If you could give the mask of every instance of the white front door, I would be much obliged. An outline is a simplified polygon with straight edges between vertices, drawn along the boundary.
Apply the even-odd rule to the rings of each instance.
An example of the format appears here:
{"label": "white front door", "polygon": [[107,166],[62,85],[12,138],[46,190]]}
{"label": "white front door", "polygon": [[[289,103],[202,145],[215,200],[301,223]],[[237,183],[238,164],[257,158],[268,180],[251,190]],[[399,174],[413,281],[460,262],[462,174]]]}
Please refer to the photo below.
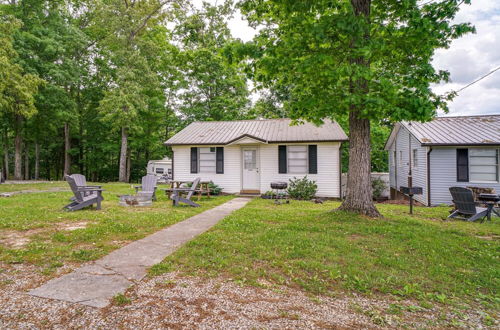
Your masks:
{"label": "white front door", "polygon": [[258,192],[260,189],[260,182],[258,154],[258,147],[242,147],[242,191],[253,191]]}

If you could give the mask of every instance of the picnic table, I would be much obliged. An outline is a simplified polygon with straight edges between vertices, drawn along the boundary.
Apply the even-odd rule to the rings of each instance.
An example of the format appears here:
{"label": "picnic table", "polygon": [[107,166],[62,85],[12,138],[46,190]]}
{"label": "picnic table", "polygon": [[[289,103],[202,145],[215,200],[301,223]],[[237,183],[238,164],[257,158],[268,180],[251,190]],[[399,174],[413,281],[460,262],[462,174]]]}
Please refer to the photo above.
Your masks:
{"label": "picnic table", "polygon": [[488,212],[487,213],[487,220],[491,221],[491,214],[493,213],[500,217],[500,209],[494,208],[499,204],[500,200],[500,195],[483,193],[484,194],[479,194],[478,198],[481,203],[485,204],[487,207]]}
{"label": "picnic table", "polygon": [[[205,192],[210,199],[210,195],[211,189],[210,191],[209,185],[212,181],[200,181],[198,187],[195,191],[197,193],[198,199],[199,201],[204,192]],[[174,188],[179,188],[184,184],[190,183],[193,181],[185,180],[170,180],[171,188],[164,189],[163,189],[168,197],[169,192],[170,194]]]}

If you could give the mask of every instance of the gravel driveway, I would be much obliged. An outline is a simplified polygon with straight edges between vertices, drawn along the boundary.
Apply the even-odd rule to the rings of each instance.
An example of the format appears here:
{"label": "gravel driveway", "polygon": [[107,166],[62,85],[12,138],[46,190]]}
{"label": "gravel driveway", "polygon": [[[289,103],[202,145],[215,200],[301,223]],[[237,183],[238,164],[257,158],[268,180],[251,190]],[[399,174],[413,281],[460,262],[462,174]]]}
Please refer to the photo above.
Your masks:
{"label": "gravel driveway", "polygon": [[[275,289],[266,289],[238,285],[228,279],[219,278],[209,279],[202,277],[187,277],[172,273],[156,277],[144,279],[128,290],[121,305],[114,304],[108,307],[101,309],[47,299],[28,296],[26,292],[48,280],[47,276],[41,275],[37,266],[19,265],[1,265],[0,282],[0,328],[126,328],[170,328],[174,329],[211,328],[265,328],[269,329],[302,328],[356,329],[363,328],[395,328],[404,325],[411,327],[423,326],[440,328],[443,324],[438,322],[438,316],[443,318],[443,311],[426,310],[396,315],[390,315],[380,312],[390,308],[390,303],[380,299],[356,296],[342,297],[311,297],[300,291],[288,288]],[[467,315],[466,327],[477,328],[481,327],[479,314]],[[60,268],[57,275],[72,270],[67,266]],[[411,302],[399,301],[398,306],[413,306]]]}

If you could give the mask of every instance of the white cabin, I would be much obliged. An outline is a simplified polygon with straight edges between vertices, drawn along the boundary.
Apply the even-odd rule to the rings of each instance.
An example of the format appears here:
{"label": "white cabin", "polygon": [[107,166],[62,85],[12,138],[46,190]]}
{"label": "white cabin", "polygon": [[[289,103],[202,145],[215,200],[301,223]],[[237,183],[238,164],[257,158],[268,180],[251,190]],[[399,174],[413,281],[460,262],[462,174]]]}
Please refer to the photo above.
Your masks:
{"label": "white cabin", "polygon": [[426,123],[414,122],[404,122],[396,123],[386,144],[386,148],[389,152],[389,162],[391,197],[396,197],[403,186],[408,186],[408,175],[411,168],[412,174],[412,186],[418,186],[423,188],[423,195],[415,195],[415,199],[425,205],[432,206],[443,204],[452,204],[452,199],[448,189],[453,186],[491,188],[500,193],[500,115],[485,115],[480,116],[440,117]]}
{"label": "white cabin", "polygon": [[347,135],[335,121],[326,120],[320,127],[310,123],[291,125],[291,119],[272,119],[270,120],[252,120],[209,122],[194,122],[168,140],[165,144],[171,146],[173,151],[173,179],[190,181],[198,177],[205,181],[212,181],[223,188],[224,193],[264,193],[270,189],[270,183],[274,181],[288,181],[294,177],[301,178],[305,176],[309,179],[315,181],[318,186],[317,197],[340,197],[341,175],[341,143],[347,141]]}

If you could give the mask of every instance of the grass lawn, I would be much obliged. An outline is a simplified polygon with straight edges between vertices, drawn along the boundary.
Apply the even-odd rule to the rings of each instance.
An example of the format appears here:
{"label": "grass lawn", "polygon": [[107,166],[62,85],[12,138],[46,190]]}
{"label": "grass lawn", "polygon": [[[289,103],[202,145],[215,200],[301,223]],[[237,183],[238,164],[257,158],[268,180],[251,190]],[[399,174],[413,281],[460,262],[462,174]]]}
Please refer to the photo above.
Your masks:
{"label": "grass lawn", "polygon": [[269,200],[255,199],[244,208],[237,211],[210,230],[189,243],[158,265],[151,268],[150,275],[156,275],[174,270],[180,270],[188,274],[215,276],[223,275],[245,284],[274,287],[281,285],[301,288],[315,294],[335,295],[356,292],[364,294],[386,294],[396,298],[418,299],[424,307],[436,303],[453,304],[459,302],[484,305],[486,309],[496,309],[500,300],[498,294],[500,274],[499,253],[500,218],[494,218],[491,223],[470,223],[459,221],[443,221],[448,214],[449,207],[428,208],[418,207],[414,216],[408,216],[408,206],[394,205],[378,205],[385,219],[373,220],[347,213],[329,211],[339,206],[338,201],[319,204],[294,200],[288,205],[275,205]]}
{"label": "grass lawn", "polygon": [[[134,193],[130,184],[103,184],[105,199],[99,212],[93,209],[71,212],[62,211],[62,207],[68,203],[72,193],[58,191],[52,192],[20,194],[5,198],[0,198],[0,262],[9,263],[33,263],[44,267],[48,273],[58,267],[70,262],[79,263],[96,259],[129,242],[135,240],[229,200],[232,196],[224,196],[213,198],[202,198],[200,208],[184,207],[174,208],[163,192],[158,192],[158,200],[152,207],[136,208],[118,206],[118,195]],[[45,183],[6,185],[0,185],[0,192],[22,190],[48,190],[59,187],[68,189],[67,183],[58,182],[54,183]]]}

